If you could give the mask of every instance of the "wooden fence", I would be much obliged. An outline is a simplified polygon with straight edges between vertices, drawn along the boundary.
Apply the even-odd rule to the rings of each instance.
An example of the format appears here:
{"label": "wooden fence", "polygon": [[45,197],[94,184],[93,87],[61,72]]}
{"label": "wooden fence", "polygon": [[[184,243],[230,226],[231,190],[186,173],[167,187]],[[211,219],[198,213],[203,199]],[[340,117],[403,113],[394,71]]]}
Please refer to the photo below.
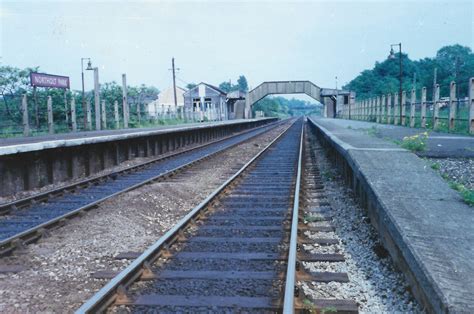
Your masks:
{"label": "wooden fence", "polygon": [[468,97],[458,99],[456,96],[456,84],[452,81],[449,88],[449,95],[446,97],[440,97],[440,87],[438,84],[434,86],[431,101],[427,101],[427,88],[423,87],[420,91],[413,89],[408,93],[403,90],[400,103],[398,93],[377,96],[362,100],[357,100],[351,104],[344,105],[338,116],[342,118],[347,119],[370,121],[379,123],[390,124],[421,128],[429,128],[439,131],[474,134],[474,76],[468,81]]}

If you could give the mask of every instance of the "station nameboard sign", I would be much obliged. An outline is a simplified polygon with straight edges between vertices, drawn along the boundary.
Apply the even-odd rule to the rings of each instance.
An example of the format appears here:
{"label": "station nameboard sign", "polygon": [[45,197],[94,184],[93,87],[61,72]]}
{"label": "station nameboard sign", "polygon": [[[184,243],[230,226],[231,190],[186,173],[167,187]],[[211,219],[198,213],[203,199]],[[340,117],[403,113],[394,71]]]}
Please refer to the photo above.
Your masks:
{"label": "station nameboard sign", "polygon": [[30,81],[32,86],[39,87],[49,87],[58,88],[69,89],[70,85],[69,77],[63,76],[53,75],[49,74],[32,72],[31,74],[30,72]]}

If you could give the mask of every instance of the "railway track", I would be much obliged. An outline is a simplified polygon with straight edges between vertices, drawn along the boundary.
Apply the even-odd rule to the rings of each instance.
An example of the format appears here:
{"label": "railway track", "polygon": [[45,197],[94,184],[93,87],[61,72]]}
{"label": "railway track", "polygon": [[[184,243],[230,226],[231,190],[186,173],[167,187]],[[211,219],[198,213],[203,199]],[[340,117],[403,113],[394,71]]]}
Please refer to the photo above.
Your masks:
{"label": "railway track", "polygon": [[146,162],[104,175],[92,178],[12,202],[0,205],[0,257],[8,254],[17,248],[35,241],[42,237],[48,229],[64,223],[66,219],[73,217],[93,208],[102,202],[117,195],[137,188],[145,184],[166,178],[196,163],[235,146],[254,137],[264,133],[283,123],[277,122],[198,146],[182,151],[159,157]]}
{"label": "railway track", "polygon": [[[305,282],[348,281],[347,274],[321,272],[317,273],[308,273],[303,270],[303,262],[331,262],[345,260],[341,254],[310,254],[303,251],[306,244],[333,245],[333,241],[322,238],[312,239],[307,233],[333,231],[330,226],[320,227],[310,225],[314,220],[309,216],[322,217],[329,211],[318,171],[314,167],[314,155],[304,149],[303,122],[301,118],[265,148],[189,213],[162,237],[129,265],[80,308],[76,313],[93,313],[119,310],[123,306],[134,312],[201,312],[292,312],[296,310],[322,311],[326,308],[334,309],[341,313],[357,313],[357,304],[349,300],[306,300],[299,288]],[[307,171],[303,168],[304,163],[309,167]]]}

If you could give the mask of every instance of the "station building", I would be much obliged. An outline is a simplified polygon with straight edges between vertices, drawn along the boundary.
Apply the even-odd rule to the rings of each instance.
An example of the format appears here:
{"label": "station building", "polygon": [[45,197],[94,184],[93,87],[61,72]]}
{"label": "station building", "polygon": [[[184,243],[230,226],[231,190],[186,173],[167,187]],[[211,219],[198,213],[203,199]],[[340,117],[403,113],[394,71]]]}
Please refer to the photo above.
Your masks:
{"label": "station building", "polygon": [[177,108],[175,105],[174,98],[174,92],[173,87],[169,87],[158,94],[158,98],[147,105],[147,111],[150,117],[176,117],[177,115],[181,116],[183,112],[184,104],[184,94],[186,90],[180,87],[176,87]]}
{"label": "station building", "polygon": [[184,102],[185,114],[192,117],[194,119],[200,121],[212,121],[229,120],[227,105],[227,94],[219,88],[209,84],[202,82],[184,93]]}

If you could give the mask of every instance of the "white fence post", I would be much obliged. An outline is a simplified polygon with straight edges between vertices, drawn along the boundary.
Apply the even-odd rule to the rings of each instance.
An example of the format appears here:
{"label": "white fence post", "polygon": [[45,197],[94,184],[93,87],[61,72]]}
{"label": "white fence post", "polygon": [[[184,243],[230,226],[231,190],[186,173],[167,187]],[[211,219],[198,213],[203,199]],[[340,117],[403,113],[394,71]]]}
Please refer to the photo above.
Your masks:
{"label": "white fence post", "polygon": [[86,102],[86,108],[87,128],[88,130],[92,130],[92,126],[91,111],[91,106],[89,98]]}
{"label": "white fence post", "polygon": [[22,98],[22,108],[23,126],[23,135],[25,136],[29,136],[30,134],[29,120],[28,113],[27,96],[25,93]]}
{"label": "white fence post", "polygon": [[77,131],[76,111],[75,103],[75,99],[74,94],[71,99],[71,105],[70,103],[71,109],[71,119],[72,131],[75,132]]}
{"label": "white fence post", "polygon": [[434,130],[438,129],[439,125],[439,104],[440,92],[440,88],[439,84],[436,84],[435,86],[435,90],[434,94],[435,96],[433,100],[434,110],[433,108],[434,114],[433,118],[434,120],[433,124],[433,128]]}
{"label": "white fence post", "polygon": [[394,125],[398,125],[400,122],[400,110],[399,97],[399,93],[395,93],[394,96]]}
{"label": "white fence post", "polygon": [[402,96],[401,103],[402,107],[401,108],[401,112],[402,118],[401,125],[406,126],[406,95],[406,91],[402,91]]}
{"label": "white fence post", "polygon": [[392,111],[391,104],[392,96],[391,94],[387,94],[387,124],[391,124],[392,122]]}
{"label": "white fence post", "polygon": [[376,113],[375,111],[376,117],[376,122],[379,123],[380,123],[380,99],[377,95],[377,97],[375,97],[375,101]]}
{"label": "white fence post", "polygon": [[69,118],[68,107],[67,94],[67,90],[64,90],[64,94],[63,95],[64,99],[65,113],[65,121],[68,128],[69,122]]}
{"label": "white fence post", "polygon": [[128,128],[129,120],[129,111],[127,95],[127,89],[126,78],[126,74],[122,74],[122,98],[123,114],[124,128]]}
{"label": "white fence post", "polygon": [[102,128],[105,129],[107,128],[106,115],[106,104],[105,100],[102,100],[101,105],[101,116],[102,124]]}
{"label": "white fence post", "polygon": [[472,134],[474,134],[474,77],[471,77],[469,80],[469,132]]}
{"label": "white fence post", "polygon": [[50,134],[54,134],[54,127],[53,114],[52,101],[52,97],[50,96],[48,96],[47,101],[47,110],[48,126],[48,130]]}
{"label": "white fence post", "polygon": [[95,122],[95,126],[96,130],[101,130],[101,120],[100,99],[100,93],[99,76],[98,69],[96,66],[94,69],[94,96]]}
{"label": "white fence post", "polygon": [[118,129],[119,129],[119,115],[118,106],[118,102],[116,99],[114,102],[114,112],[115,128]]}
{"label": "white fence post", "polygon": [[141,126],[141,111],[140,106],[141,108],[139,101],[136,105],[137,115],[138,122],[138,126]]}
{"label": "white fence post", "polygon": [[415,111],[416,95],[416,91],[414,88],[411,90],[410,109],[410,127],[413,128],[415,127]]}
{"label": "white fence post", "polygon": [[456,84],[453,80],[450,84],[450,89],[449,108],[449,129],[450,131],[454,130],[455,126],[456,112],[456,107],[457,103],[456,98]]}
{"label": "white fence post", "polygon": [[426,103],[427,91],[426,87],[423,87],[422,89],[421,102],[421,126],[422,128],[426,128],[426,113],[427,105]]}
{"label": "white fence post", "polygon": [[386,121],[385,112],[386,114],[386,97],[387,96],[383,95],[381,97],[381,116],[380,120],[381,123],[385,123]]}

